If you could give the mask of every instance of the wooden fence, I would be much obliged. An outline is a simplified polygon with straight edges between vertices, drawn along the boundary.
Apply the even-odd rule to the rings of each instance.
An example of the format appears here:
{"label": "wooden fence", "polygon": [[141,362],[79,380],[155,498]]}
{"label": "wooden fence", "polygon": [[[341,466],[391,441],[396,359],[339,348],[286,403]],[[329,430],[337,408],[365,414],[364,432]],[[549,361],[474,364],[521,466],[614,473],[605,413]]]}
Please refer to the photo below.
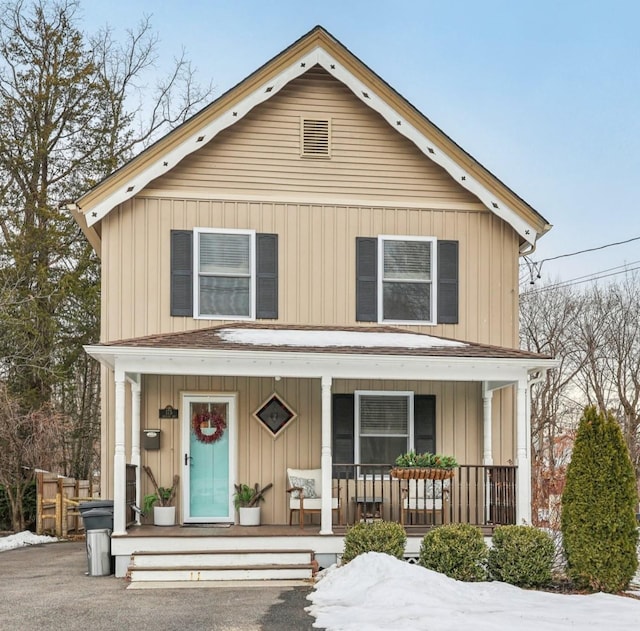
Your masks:
{"label": "wooden fence", "polygon": [[99,498],[94,493],[92,482],[88,480],[77,480],[73,478],[61,477],[51,473],[37,472],[36,477],[37,499],[37,520],[36,524],[37,534],[53,533],[58,537],[66,538],[70,533],[80,534],[83,530],[83,525],[79,510],[80,502]]}

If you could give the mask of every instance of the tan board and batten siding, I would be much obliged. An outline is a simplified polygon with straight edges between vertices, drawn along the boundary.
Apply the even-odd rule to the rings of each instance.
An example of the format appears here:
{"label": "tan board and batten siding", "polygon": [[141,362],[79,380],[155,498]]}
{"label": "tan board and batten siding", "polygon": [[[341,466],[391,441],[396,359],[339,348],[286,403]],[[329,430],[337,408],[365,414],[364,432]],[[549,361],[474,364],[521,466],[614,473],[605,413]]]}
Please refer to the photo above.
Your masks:
{"label": "tan board and batten siding", "polygon": [[[211,326],[212,321],[169,317],[169,230],[211,227],[248,229],[279,234],[279,323],[325,325],[355,325],[355,238],[385,234],[432,236],[460,241],[460,324],[414,327],[422,332],[511,347],[518,344],[518,237],[514,230],[483,206],[345,87],[321,69],[312,69],[241,120],[104,218],[101,224],[103,265],[102,341]],[[265,506],[265,522],[284,521],[284,462],[292,466],[320,466],[320,384],[310,380],[282,380],[277,389],[300,415],[275,441],[250,415],[274,388],[273,380],[145,377],[143,384],[142,427],[161,427],[166,441],[160,454],[144,454],[163,482],[181,470],[180,426],[176,421],[158,421],[158,409],[170,403],[179,408],[181,391],[238,392],[239,409],[239,478],[244,481],[277,482],[276,490]],[[335,382],[333,392],[349,392],[355,389],[405,389],[437,395],[438,450],[455,454],[462,462],[481,463],[482,414],[479,384]],[[300,127],[302,117],[323,118],[331,120],[331,158],[304,158],[300,156]],[[511,422],[512,398],[509,392],[494,395],[494,461],[504,463],[514,455]],[[113,438],[103,423],[103,480],[111,485]],[[113,385],[110,377],[104,382],[104,419],[113,417]]]}

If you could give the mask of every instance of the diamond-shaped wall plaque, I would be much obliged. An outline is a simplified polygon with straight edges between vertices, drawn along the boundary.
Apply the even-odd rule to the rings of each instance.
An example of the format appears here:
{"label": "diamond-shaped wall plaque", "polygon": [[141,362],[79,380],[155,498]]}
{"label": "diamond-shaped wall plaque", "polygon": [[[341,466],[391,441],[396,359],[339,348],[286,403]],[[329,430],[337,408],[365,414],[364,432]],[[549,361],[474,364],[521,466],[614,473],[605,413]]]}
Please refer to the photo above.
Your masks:
{"label": "diamond-shaped wall plaque", "polygon": [[254,415],[262,424],[265,428],[269,430],[274,437],[297,416],[278,394],[273,394],[266,400],[254,414]]}

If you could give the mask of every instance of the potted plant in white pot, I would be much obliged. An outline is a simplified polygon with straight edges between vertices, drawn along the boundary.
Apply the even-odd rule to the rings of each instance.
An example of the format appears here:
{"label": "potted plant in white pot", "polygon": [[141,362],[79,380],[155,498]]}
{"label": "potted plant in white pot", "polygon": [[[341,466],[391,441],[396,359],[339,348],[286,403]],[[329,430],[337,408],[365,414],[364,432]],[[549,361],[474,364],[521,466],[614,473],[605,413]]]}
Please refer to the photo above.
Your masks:
{"label": "potted plant in white pot", "polygon": [[260,526],[260,502],[265,500],[264,493],[270,489],[274,484],[270,483],[261,489],[259,484],[257,483],[252,487],[246,484],[235,484],[234,505],[239,514],[239,524],[245,526]]}
{"label": "potted plant in white pot", "polygon": [[155,526],[170,526],[175,524],[175,498],[179,482],[179,475],[174,475],[172,486],[168,487],[160,487],[157,483],[154,475],[149,467],[146,465],[142,467],[149,477],[154,489],[154,493],[144,496],[143,514],[148,515],[153,508],[153,522]]}

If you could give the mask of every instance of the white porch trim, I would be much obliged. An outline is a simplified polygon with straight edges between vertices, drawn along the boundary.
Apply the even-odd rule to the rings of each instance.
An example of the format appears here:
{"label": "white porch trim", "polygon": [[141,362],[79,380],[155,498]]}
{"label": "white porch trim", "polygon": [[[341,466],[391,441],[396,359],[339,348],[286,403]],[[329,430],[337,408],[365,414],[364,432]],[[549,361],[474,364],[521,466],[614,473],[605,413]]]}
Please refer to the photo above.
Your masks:
{"label": "white porch trim", "polygon": [[[140,375],[138,374],[133,377],[129,377],[131,388],[131,412],[132,416],[131,435],[131,464],[136,466],[136,493],[135,502],[137,507],[141,507],[141,459],[140,438],[141,434],[140,413],[141,391],[141,382]],[[139,526],[141,521],[139,512],[136,512],[136,522]]]}
{"label": "white porch trim", "polygon": [[530,441],[530,435],[528,417],[528,396],[529,392],[527,380],[519,380],[517,384],[516,421],[516,462],[517,466],[516,477],[516,494],[517,498],[516,513],[516,523],[520,524],[524,523],[531,524],[531,466],[529,445]]}
{"label": "white porch trim", "polygon": [[321,402],[322,406],[321,415],[322,419],[321,438],[321,465],[322,487],[321,518],[321,524],[320,535],[329,535],[333,534],[332,525],[332,459],[331,436],[332,411],[331,408],[331,394],[332,378],[329,376],[322,376],[321,381]]}
{"label": "white porch trim", "polygon": [[487,382],[483,382],[482,390],[483,402],[483,465],[493,465],[492,448],[492,403],[493,391],[488,389]]}
{"label": "white porch trim", "polygon": [[126,465],[125,442],[125,371],[116,368],[114,377],[115,381],[115,437],[114,460],[114,535],[126,535]]}
{"label": "white porch trim", "polygon": [[368,353],[341,353],[324,349],[320,351],[282,351],[164,348],[117,345],[84,346],[88,353],[107,367],[129,373],[169,375],[175,374],[223,376],[228,375],[252,377],[275,376],[297,378],[320,378],[324,375],[331,375],[332,379],[364,379],[454,381],[489,381],[495,390],[495,382],[505,386],[521,380],[526,382],[528,373],[535,371],[545,371],[558,365],[557,360],[534,358],[488,358],[411,355],[412,348],[405,349],[404,354],[391,355]]}

